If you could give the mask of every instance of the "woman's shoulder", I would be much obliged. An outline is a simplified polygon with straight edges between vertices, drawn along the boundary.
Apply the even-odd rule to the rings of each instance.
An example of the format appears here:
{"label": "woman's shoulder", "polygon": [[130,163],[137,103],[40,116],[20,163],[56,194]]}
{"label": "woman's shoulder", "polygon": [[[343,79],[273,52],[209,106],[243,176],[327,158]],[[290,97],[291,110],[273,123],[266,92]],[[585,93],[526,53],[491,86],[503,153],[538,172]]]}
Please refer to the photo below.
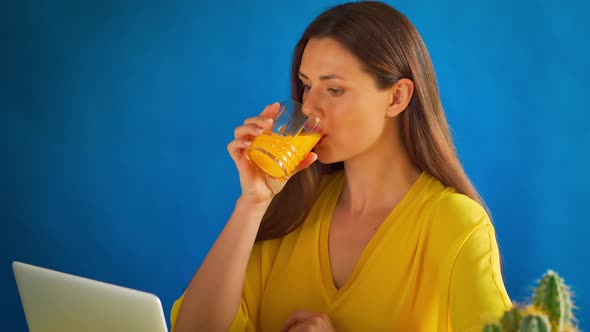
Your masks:
{"label": "woman's shoulder", "polygon": [[445,216],[463,219],[473,219],[488,218],[487,213],[484,207],[478,202],[466,195],[452,190],[442,192],[435,197],[431,203],[431,208],[433,211],[441,216]]}
{"label": "woman's shoulder", "polygon": [[489,226],[493,226],[486,210],[481,204],[468,196],[449,189],[441,192],[431,199],[426,208],[426,214],[429,218],[433,229],[437,234],[446,234],[451,237],[462,237],[467,236],[480,227]]}
{"label": "woman's shoulder", "polygon": [[423,207],[421,226],[422,231],[428,233],[425,237],[428,238],[428,255],[432,261],[437,263],[445,262],[452,265],[464,244],[475,234],[482,232],[494,232],[494,228],[487,213],[485,208],[478,202],[466,195],[457,192],[451,188],[447,188],[432,196]]}

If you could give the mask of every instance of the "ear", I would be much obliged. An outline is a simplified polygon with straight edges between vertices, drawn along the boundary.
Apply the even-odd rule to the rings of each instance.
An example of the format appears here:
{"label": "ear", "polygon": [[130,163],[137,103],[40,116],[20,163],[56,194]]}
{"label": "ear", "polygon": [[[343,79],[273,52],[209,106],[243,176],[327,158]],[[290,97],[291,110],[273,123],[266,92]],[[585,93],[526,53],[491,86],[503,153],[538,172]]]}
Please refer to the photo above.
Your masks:
{"label": "ear", "polygon": [[414,84],[411,80],[406,78],[402,78],[395,83],[390,89],[391,96],[390,103],[388,106],[386,114],[389,117],[395,117],[405,110],[410,102],[413,95],[414,89]]}

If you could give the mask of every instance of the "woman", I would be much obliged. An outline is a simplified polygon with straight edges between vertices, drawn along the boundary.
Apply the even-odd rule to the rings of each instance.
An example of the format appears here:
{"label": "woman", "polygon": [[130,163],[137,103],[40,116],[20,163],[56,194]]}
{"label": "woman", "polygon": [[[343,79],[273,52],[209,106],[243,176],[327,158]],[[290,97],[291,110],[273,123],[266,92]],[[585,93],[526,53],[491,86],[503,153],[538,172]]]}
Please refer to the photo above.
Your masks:
{"label": "woman", "polygon": [[171,316],[175,332],[192,331],[457,331],[479,330],[487,322],[497,319],[511,304],[503,284],[495,234],[484,204],[465,174],[455,153],[441,104],[431,60],[419,34],[406,17],[386,4],[375,2],[341,4],[326,11],[311,23],[296,46],[292,67],[292,97],[304,103],[320,117],[325,138],[300,165],[300,171],[285,183],[274,182],[263,176],[249,163],[244,154],[252,139],[269,126],[277,105],[270,105],[258,116],[247,120],[235,130],[235,139],[227,147],[239,171],[242,194],[236,203],[234,212],[181,298],[174,304]]}

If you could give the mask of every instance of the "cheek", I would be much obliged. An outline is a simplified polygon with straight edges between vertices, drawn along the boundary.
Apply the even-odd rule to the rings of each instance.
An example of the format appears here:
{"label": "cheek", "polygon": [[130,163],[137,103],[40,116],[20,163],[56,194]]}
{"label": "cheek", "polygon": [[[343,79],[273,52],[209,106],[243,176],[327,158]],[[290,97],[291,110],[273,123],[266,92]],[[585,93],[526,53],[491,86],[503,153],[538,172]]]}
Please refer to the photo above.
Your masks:
{"label": "cheek", "polygon": [[381,105],[375,105],[374,100],[358,99],[358,98],[348,103],[347,109],[343,110],[341,118],[342,124],[348,127],[357,128],[357,131],[365,133],[366,131],[370,131],[380,127],[384,124],[385,116],[384,111],[381,111]]}
{"label": "cheek", "polygon": [[369,139],[379,136],[385,122],[385,108],[380,99],[373,95],[367,94],[359,95],[347,95],[331,100],[325,104],[325,125],[330,131],[331,135],[340,140],[353,144],[356,139],[362,140]]}
{"label": "cheek", "polygon": [[334,124],[336,143],[344,148],[352,150],[356,150],[365,148],[375,142],[382,134],[385,123],[385,117],[365,109],[366,110],[358,110],[342,116],[336,119],[335,120]]}

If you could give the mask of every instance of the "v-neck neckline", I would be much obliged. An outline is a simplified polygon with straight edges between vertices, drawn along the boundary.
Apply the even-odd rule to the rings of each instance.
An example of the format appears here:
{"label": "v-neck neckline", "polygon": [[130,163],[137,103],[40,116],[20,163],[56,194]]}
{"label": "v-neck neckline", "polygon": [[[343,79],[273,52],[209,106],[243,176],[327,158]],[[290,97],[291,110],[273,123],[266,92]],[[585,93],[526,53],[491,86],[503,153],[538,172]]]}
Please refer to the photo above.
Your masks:
{"label": "v-neck neckline", "polygon": [[321,219],[319,240],[320,269],[322,276],[325,293],[332,305],[338,302],[354,285],[357,278],[374,252],[380,241],[388,232],[391,227],[398,224],[394,222],[403,210],[415,200],[416,194],[422,188],[426,178],[426,174],[424,171],[409,189],[402,199],[392,210],[388,215],[367,244],[363,250],[352,272],[344,284],[341,288],[337,288],[334,282],[330,257],[329,246],[329,234],[334,213],[335,208],[342,192],[345,181],[345,177],[344,173],[340,174],[335,185],[334,194],[330,197],[328,201]]}

